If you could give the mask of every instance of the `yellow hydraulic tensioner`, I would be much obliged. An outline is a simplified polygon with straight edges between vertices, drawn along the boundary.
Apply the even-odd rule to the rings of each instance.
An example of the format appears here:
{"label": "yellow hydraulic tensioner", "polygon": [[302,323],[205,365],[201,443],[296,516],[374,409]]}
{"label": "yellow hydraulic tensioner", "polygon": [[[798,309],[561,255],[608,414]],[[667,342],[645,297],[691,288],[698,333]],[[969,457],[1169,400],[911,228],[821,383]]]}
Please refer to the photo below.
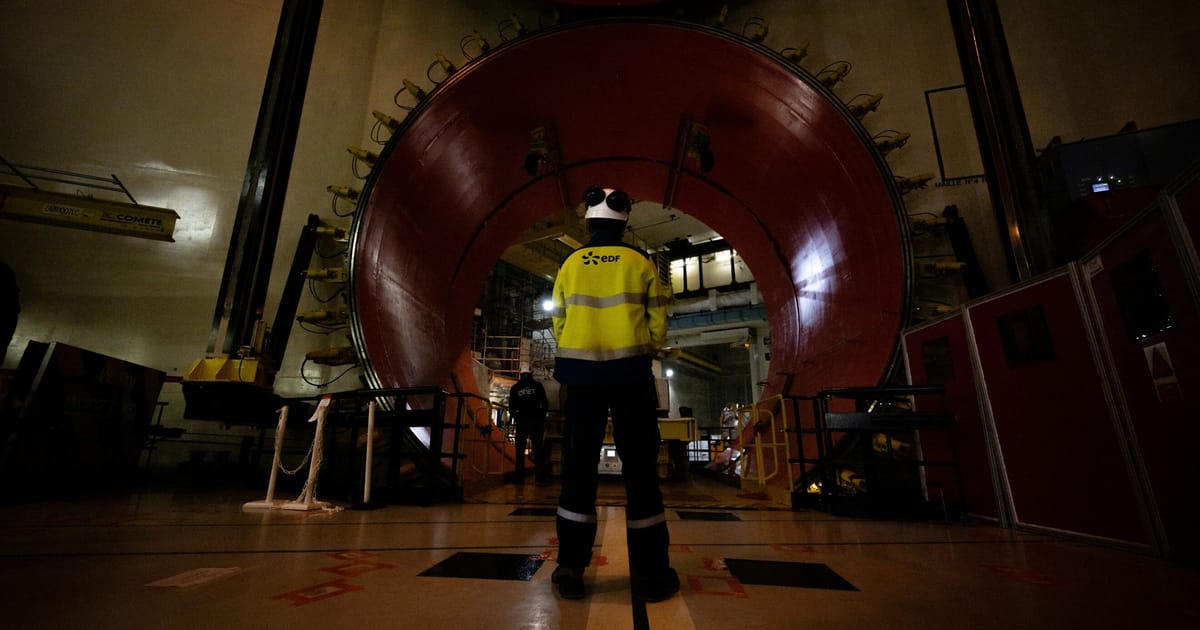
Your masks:
{"label": "yellow hydraulic tensioner", "polygon": [[881,155],[886,155],[896,149],[903,147],[911,137],[911,134],[907,132],[901,132],[890,135],[881,135],[874,138],[874,145]]}
{"label": "yellow hydraulic tensioner", "polygon": [[914,190],[925,188],[928,182],[932,180],[935,176],[931,173],[924,173],[915,176],[907,177],[896,177],[895,182],[898,189],[901,194],[906,194]]}
{"label": "yellow hydraulic tensioner", "polygon": [[346,228],[323,225],[316,227],[315,231],[318,236],[323,236],[328,237],[332,240],[338,242],[348,242],[349,238],[349,233]]}
{"label": "yellow hydraulic tensioner", "polygon": [[918,261],[917,266],[919,271],[922,275],[933,276],[939,276],[955,272],[965,270],[968,264],[960,262],[944,262]]}
{"label": "yellow hydraulic tensioner", "polygon": [[341,284],[347,282],[348,273],[345,267],[328,267],[326,268],[319,268],[306,270],[303,275],[306,279],[322,281],[329,283]]}
{"label": "yellow hydraulic tensioner", "polygon": [[866,116],[866,114],[876,111],[883,98],[883,94],[876,93],[865,95],[865,98],[857,98],[847,103],[847,107],[854,116],[860,120]]}
{"label": "yellow hydraulic tensioner", "polygon": [[393,133],[398,130],[401,124],[398,120],[384,113],[373,109],[372,114],[378,121],[389,129]]}
{"label": "yellow hydraulic tensioner", "polygon": [[339,365],[356,364],[358,361],[357,356],[352,347],[346,346],[341,346],[309,351],[305,355],[308,360],[314,363],[324,365]]}
{"label": "yellow hydraulic tensioner", "polygon": [[315,310],[300,313],[296,316],[297,321],[303,323],[309,323],[327,325],[338,325],[346,323],[349,318],[349,313],[345,310]]}
{"label": "yellow hydraulic tensioner", "polygon": [[837,61],[832,63],[816,75],[817,80],[821,82],[826,88],[831,89],[848,75],[851,69],[849,62],[843,61]]}
{"label": "yellow hydraulic tensioner", "polygon": [[371,166],[375,164],[378,159],[378,154],[366,150],[360,147],[355,146],[347,147],[347,151],[357,159]]}
{"label": "yellow hydraulic tensioner", "polygon": [[792,63],[798,64],[808,55],[809,42],[804,42],[800,45],[792,48],[786,48],[780,51]]}
{"label": "yellow hydraulic tensioner", "polygon": [[327,187],[327,191],[338,197],[345,199],[353,203],[357,203],[361,195],[361,191],[349,187],[343,186],[329,185]]}

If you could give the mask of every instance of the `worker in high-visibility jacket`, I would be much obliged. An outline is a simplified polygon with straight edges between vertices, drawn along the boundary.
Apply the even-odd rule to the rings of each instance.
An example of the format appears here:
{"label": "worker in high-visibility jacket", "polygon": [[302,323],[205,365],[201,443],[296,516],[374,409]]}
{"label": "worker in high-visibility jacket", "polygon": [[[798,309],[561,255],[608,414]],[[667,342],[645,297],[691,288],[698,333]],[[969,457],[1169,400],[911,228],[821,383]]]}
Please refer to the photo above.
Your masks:
{"label": "worker in high-visibility jacket", "polygon": [[596,505],[600,451],[609,417],[612,421],[613,436],[621,463],[627,498],[627,531],[631,586],[635,599],[660,602],[679,590],[679,580],[668,559],[669,536],[656,468],[660,437],[657,420],[657,390],[652,369],[653,357],[665,342],[667,295],[647,254],[622,241],[632,202],[624,191],[591,187],[585,192],[586,218],[591,235],[591,241],[571,254],[561,266],[553,288],[553,326],[557,344],[554,378],[562,385],[564,417],[563,480],[557,512],[558,564],[552,579],[562,597],[573,599],[585,597],[584,570],[590,563],[597,530]]}

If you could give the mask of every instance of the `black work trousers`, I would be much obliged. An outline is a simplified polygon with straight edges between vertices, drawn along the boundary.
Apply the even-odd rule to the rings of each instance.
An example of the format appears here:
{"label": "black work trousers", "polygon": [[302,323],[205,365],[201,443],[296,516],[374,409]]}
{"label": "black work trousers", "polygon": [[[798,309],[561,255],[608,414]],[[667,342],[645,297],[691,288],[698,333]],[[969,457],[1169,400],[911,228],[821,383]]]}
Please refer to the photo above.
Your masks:
{"label": "black work trousers", "polygon": [[514,476],[518,479],[524,479],[525,473],[525,462],[526,442],[529,441],[532,452],[533,465],[536,481],[546,481],[550,480],[549,457],[548,449],[544,439],[545,425],[545,413],[535,415],[523,415],[514,417],[516,429],[515,434]]}
{"label": "black work trousers", "polygon": [[621,462],[627,502],[626,522],[631,573],[638,575],[660,575],[669,567],[668,552],[669,538],[657,473],[660,436],[657,421],[657,396],[654,381],[648,378],[643,384],[565,386],[564,414],[563,479],[556,524],[559,543],[558,564],[580,568],[589,566],[597,532],[596,505],[600,451],[610,413],[613,427],[613,437]]}

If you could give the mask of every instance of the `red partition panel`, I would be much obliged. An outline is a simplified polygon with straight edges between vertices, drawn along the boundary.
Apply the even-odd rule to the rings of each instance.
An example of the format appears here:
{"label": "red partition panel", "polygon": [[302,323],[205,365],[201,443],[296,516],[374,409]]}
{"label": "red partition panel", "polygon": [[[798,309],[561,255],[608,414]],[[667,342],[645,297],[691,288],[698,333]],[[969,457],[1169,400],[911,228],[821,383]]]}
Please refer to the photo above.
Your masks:
{"label": "red partition panel", "polygon": [[1151,491],[1172,555],[1200,560],[1200,510],[1195,503],[1200,482],[1200,460],[1194,451],[1200,442],[1200,321],[1180,257],[1173,244],[1163,213],[1155,212],[1142,218],[1100,249],[1083,267],[1094,298],[1102,335],[1109,349],[1135,438],[1134,443],[1150,483]]}
{"label": "red partition panel", "polygon": [[976,346],[985,392],[990,406],[1017,523],[1050,528],[1137,543],[1149,543],[1125,455],[1121,449],[1076,294],[1069,273],[1063,271],[970,306],[967,311]]}
{"label": "red partition panel", "polygon": [[[961,313],[903,333],[911,384],[941,384],[945,389],[945,397],[922,397],[917,400],[918,409],[925,410],[927,405],[944,405],[946,411],[954,414],[957,424],[953,437],[963,481],[963,500],[969,513],[997,519],[999,514],[987,445],[988,439],[981,415],[966,330]],[[950,446],[936,431],[921,435],[922,457],[931,460],[948,460],[951,456]],[[950,496],[958,492],[952,469],[932,467],[926,470],[927,486],[939,486]]]}

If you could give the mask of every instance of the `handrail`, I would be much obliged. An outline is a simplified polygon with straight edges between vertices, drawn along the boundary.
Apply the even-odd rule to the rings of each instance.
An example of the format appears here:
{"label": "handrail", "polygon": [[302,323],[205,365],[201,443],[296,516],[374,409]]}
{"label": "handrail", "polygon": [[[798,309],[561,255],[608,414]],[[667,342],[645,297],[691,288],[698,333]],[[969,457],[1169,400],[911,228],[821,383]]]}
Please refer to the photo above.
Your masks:
{"label": "handrail", "polygon": [[[373,401],[385,412],[401,421],[393,426],[410,429],[401,434],[411,450],[426,449],[426,453],[413,458],[416,462],[424,459],[429,473],[456,493],[461,501],[462,472],[458,464],[461,457],[462,400],[469,395],[448,392],[438,386],[418,386],[351,390],[308,396],[283,399],[284,405],[330,400],[330,420],[336,425],[338,417],[345,415],[351,423],[366,419],[366,406]],[[454,422],[446,422],[446,404],[449,398],[457,398],[460,402]],[[429,428],[429,444],[419,444],[420,440],[410,431],[414,427]],[[410,400],[420,397],[432,397],[427,408],[420,407],[408,409]],[[446,429],[453,430],[453,441],[450,452],[443,452]],[[344,409],[336,403],[353,400],[353,410]],[[449,470],[445,464],[445,459],[449,459]]]}
{"label": "handrail", "polygon": [[820,390],[814,398],[840,398],[867,399],[875,397],[922,395],[932,394],[937,395],[946,393],[943,385],[905,385],[903,386],[854,387],[829,388]]}
{"label": "handrail", "polygon": [[449,397],[458,397],[464,394],[450,393],[438,386],[421,386],[418,387],[382,388],[350,390],[302,397],[286,398],[284,402],[294,402],[317,401],[326,398],[334,400],[372,398],[402,397],[440,394]]}
{"label": "handrail", "polygon": [[[853,465],[835,452],[834,434],[874,432],[884,434],[888,453],[892,447],[889,431],[898,430],[915,432],[924,429],[944,430],[949,442],[950,457],[948,461],[926,460],[921,454],[918,440],[916,457],[908,463],[921,469],[923,483],[924,468],[930,466],[948,466],[953,469],[960,503],[965,503],[965,492],[954,437],[955,422],[952,414],[909,411],[902,403],[898,411],[887,404],[876,410],[877,403],[894,403],[917,396],[945,396],[945,387],[939,384],[921,384],[877,387],[844,387],[823,389],[813,396],[791,395],[786,397],[795,404],[802,400],[812,401],[813,410],[813,425],[810,430],[800,426],[797,415],[796,432],[816,434],[816,458],[806,457],[803,451],[803,435],[800,440],[801,449],[800,456],[796,459],[801,465],[803,491],[810,495],[815,485],[820,502],[828,509],[832,509],[840,490],[840,470],[853,470]],[[833,399],[854,400],[857,411],[831,411],[831,403]],[[820,466],[813,485],[808,485],[805,465],[810,463]],[[868,409],[863,409],[863,403],[871,402]],[[966,513],[964,504],[962,508],[964,521]]]}
{"label": "handrail", "polygon": [[[824,457],[823,441],[819,439],[819,435],[815,436],[816,457],[814,458],[805,453],[805,447],[804,434],[810,434],[819,433],[821,415],[820,408],[821,400],[818,396],[795,394],[784,394],[783,398],[794,406],[794,428],[790,430],[796,434],[797,456],[793,461],[798,464],[799,472],[799,488],[803,493],[820,495],[821,479],[811,480],[807,464],[822,461]],[[808,402],[812,412],[812,424],[811,428],[805,428],[801,423],[802,415],[799,410],[802,401]],[[793,494],[798,490],[794,487]]]}
{"label": "handrail", "polygon": [[[748,450],[753,447],[755,464],[754,478],[760,486],[765,486],[767,481],[776,477],[780,473],[779,448],[784,448],[785,460],[790,451],[790,443],[785,429],[787,412],[782,395],[775,395],[748,405],[735,407],[733,411],[737,415],[739,426],[738,435],[741,436],[746,427],[742,423],[745,415],[748,411],[755,431],[753,445],[743,445],[742,449],[744,462]],[[793,490],[795,482],[790,466],[786,466],[789,492]],[[771,471],[766,473],[764,448],[771,454]],[[773,436],[783,435],[783,442],[774,437],[768,442],[761,437],[765,432]],[[777,401],[780,419],[768,406],[771,401]],[[764,418],[766,431],[762,430]]]}
{"label": "handrail", "polygon": [[[461,403],[459,407],[459,418],[466,412],[471,422],[466,425],[477,429],[482,438],[470,434],[462,441],[468,444],[482,446],[483,468],[476,466],[473,457],[466,458],[473,471],[486,476],[504,474],[504,460],[503,456],[496,459],[498,466],[495,472],[490,470],[490,453],[494,450],[502,450],[504,445],[510,441],[510,437],[505,430],[502,440],[493,439],[491,435],[493,431],[501,431],[510,424],[507,419],[508,409],[506,405],[491,400],[473,393],[462,393],[450,395],[460,399],[475,399],[482,402],[481,406],[465,408]],[[493,415],[498,409],[500,413],[499,422],[493,422]],[[485,421],[480,423],[480,413],[485,413]]]}

